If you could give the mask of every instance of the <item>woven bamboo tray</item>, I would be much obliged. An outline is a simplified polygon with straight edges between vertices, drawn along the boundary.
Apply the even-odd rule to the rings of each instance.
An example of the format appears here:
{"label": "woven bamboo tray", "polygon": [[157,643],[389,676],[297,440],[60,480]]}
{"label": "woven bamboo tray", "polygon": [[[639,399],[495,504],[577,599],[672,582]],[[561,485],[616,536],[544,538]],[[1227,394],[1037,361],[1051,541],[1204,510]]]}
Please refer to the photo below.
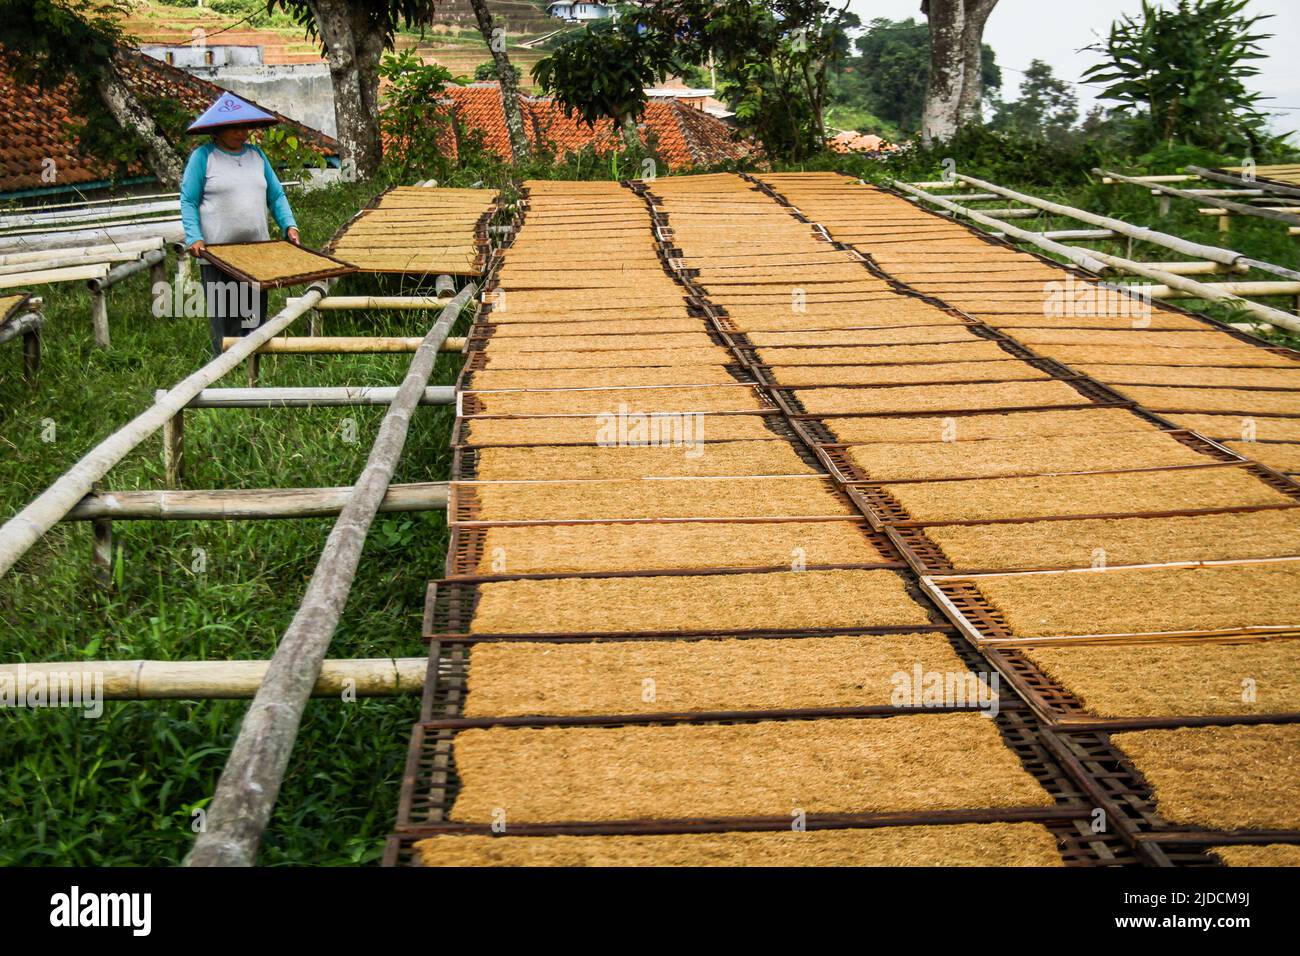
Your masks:
{"label": "woven bamboo tray", "polygon": [[285,240],[268,240],[259,242],[206,245],[200,255],[221,270],[245,282],[255,284],[264,289],[304,284],[321,279],[346,275],[358,271],[354,265],[326,254],[307,249]]}

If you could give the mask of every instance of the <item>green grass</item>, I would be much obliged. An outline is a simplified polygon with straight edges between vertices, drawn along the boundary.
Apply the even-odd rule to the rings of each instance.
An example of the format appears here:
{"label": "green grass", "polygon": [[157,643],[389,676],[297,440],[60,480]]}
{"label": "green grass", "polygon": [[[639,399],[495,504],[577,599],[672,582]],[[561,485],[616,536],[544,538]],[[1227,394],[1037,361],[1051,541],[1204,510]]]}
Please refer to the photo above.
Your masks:
{"label": "green grass", "polygon": [[[39,542],[0,584],[0,656],[5,661],[268,658],[292,617],[333,521],[328,519],[245,522],[119,522],[114,526],[116,588],[105,593],[91,581],[89,524],[63,523]],[[0,760],[7,769],[0,791],[0,863],[89,865],[178,863],[191,845],[191,812],[209,799],[247,704],[231,702],[110,702],[100,719],[85,719],[75,710],[5,710]],[[11,516],[104,437],[151,404],[154,388],[170,386],[207,360],[206,319],[153,318],[146,274],[128,280],[110,294],[111,353],[94,348],[86,292],[72,284],[35,290],[46,298],[45,358],[37,389],[23,385],[17,345],[0,349],[0,515]],[[374,861],[392,824],[409,728],[419,715],[416,697],[311,703],[263,849],[261,863],[340,864]],[[186,423],[187,488],[347,485],[360,473],[384,408],[190,411]],[[329,656],[419,656],[424,583],[442,572],[448,530],[442,512],[380,516],[371,531],[360,573]],[[285,356],[263,358],[264,385],[390,385],[400,383],[410,356]],[[413,419],[397,482],[446,479],[451,408],[423,407]],[[305,243],[319,246],[379,185],[339,186],[294,200]],[[327,334],[422,335],[432,318],[415,312],[324,313]],[[162,487],[161,440],[155,436],[109,473],[105,488],[137,489]],[[431,383],[454,383],[459,357],[441,356]],[[374,280],[350,280],[339,291],[371,292]],[[55,422],[55,441],[41,441],[46,419]],[[344,441],[348,418],[356,421],[356,443]],[[194,571],[196,548],[206,553],[206,570]],[[243,385],[242,368],[218,384]],[[273,310],[285,293],[272,293]]]}

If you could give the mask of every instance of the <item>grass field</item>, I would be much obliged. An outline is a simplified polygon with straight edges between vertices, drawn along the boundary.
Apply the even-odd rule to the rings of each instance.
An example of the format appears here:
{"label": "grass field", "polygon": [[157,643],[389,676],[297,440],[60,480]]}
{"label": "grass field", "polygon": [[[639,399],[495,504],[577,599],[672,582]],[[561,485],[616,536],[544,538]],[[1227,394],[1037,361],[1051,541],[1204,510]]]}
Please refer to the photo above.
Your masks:
{"label": "grass field", "polygon": [[[246,522],[120,522],[115,526],[114,591],[106,594],[91,582],[88,523],[61,524],[0,582],[0,658],[6,661],[268,658],[296,609],[332,519]],[[15,864],[169,864],[179,862],[190,845],[192,814],[211,794],[246,704],[235,702],[110,702],[100,719],[85,719],[74,710],[5,710],[1,715],[0,862]],[[17,345],[0,349],[0,515],[13,514],[104,437],[151,404],[154,388],[169,386],[206,361],[206,319],[153,317],[146,273],[128,280],[110,294],[111,353],[93,347],[87,293],[78,283],[38,289],[46,298],[45,360],[37,390],[23,385]],[[314,701],[310,705],[262,855],[262,863],[341,864],[374,860],[391,825],[410,724],[418,717],[416,697],[355,702]],[[209,410],[187,413],[187,488],[350,485],[363,466],[384,408]],[[421,654],[420,619],[426,579],[441,575],[447,533],[442,512],[379,516],[369,537],[362,569],[329,656],[412,656]],[[265,385],[387,385],[400,383],[410,356],[280,356],[262,360]],[[396,482],[446,479],[452,408],[423,407],[414,418]],[[319,245],[380,187],[360,183],[293,198],[305,244]],[[431,315],[381,312],[324,314],[327,334],[423,335]],[[154,437],[110,473],[105,486],[114,490],[162,487],[161,440]],[[460,358],[442,356],[431,383],[453,383]],[[243,385],[242,369],[218,384]],[[206,554],[206,569],[196,573],[197,548]],[[361,281],[341,288],[368,291]],[[285,293],[272,294],[273,312]]]}

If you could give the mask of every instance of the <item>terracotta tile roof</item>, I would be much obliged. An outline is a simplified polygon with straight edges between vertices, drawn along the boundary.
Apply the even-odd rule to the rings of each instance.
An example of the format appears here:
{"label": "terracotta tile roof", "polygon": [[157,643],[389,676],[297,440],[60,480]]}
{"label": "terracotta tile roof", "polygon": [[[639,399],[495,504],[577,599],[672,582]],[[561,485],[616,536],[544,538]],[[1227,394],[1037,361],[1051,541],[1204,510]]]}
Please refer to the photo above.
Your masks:
{"label": "terracotta tile roof", "polygon": [[872,134],[861,134],[851,131],[844,131],[829,139],[827,144],[833,151],[841,153],[859,152],[864,153],[896,151],[899,147],[886,141],[880,137]]}
{"label": "terracotta tile roof", "polygon": [[[745,158],[757,152],[754,144],[738,137],[726,123],[706,113],[671,100],[651,100],[641,123],[642,136],[655,138],[659,155],[675,170]],[[503,158],[509,158],[510,150],[499,86],[495,82],[448,87],[440,103],[453,116],[455,129],[442,134],[442,147],[451,155],[456,155],[460,138],[478,130],[487,148]],[[552,98],[520,95],[526,131],[534,148],[540,143],[561,155],[594,144],[599,153],[617,148],[619,139],[608,124],[598,124],[594,129],[567,115]]]}
{"label": "terracotta tile roof", "polygon": [[[18,82],[9,53],[0,49],[0,153],[0,193],[100,182],[122,175],[129,177],[148,175],[145,165],[138,160],[128,163],[125,170],[116,167],[112,159],[91,154],[68,127],[79,119],[69,114],[75,91],[71,80],[45,90]],[[123,73],[127,84],[138,97],[164,99],[197,116],[224,90],[218,86],[155,59],[132,53],[124,56]],[[304,141],[320,152],[330,155],[337,154],[336,140],[268,109],[286,124],[295,127]],[[57,179],[52,183],[41,178],[47,158],[53,159]],[[202,140],[198,137],[188,137],[174,146],[184,155]]]}

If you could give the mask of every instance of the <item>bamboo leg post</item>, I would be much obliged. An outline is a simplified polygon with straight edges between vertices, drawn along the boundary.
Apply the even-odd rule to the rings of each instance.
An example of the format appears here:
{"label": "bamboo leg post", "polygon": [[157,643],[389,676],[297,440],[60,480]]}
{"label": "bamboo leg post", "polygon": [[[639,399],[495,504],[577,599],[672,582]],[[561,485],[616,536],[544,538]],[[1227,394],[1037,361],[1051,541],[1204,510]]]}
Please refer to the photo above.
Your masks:
{"label": "bamboo leg post", "polygon": [[37,326],[24,334],[22,343],[23,355],[23,374],[25,383],[30,387],[35,388],[41,364],[42,343],[40,326]]}
{"label": "bamboo leg post", "polygon": [[113,551],[112,520],[108,518],[99,518],[92,521],[92,570],[95,581],[102,589],[109,590],[112,586],[112,567]]}
{"label": "bamboo leg post", "polygon": [[309,328],[308,335],[315,337],[320,336],[322,331],[322,321],[320,311],[314,308],[309,314]]}
{"label": "bamboo leg post", "polygon": [[255,352],[248,357],[247,364],[247,383],[249,387],[255,387],[259,384],[260,372],[260,355]]}
{"label": "bamboo leg post", "polygon": [[184,472],[183,464],[184,438],[184,409],[181,409],[163,425],[165,483],[168,488],[180,488],[183,482]]}
{"label": "bamboo leg post", "polygon": [[[191,257],[186,253],[182,252],[177,255],[176,284],[176,290],[173,301],[184,302],[188,295],[188,287],[191,271]],[[179,317],[184,308],[174,310],[173,318]]]}
{"label": "bamboo leg post", "polygon": [[111,345],[109,331],[107,305],[107,290],[98,290],[91,293],[92,320],[96,345],[104,349],[109,349]]}
{"label": "bamboo leg post", "polygon": [[150,284],[151,290],[156,288],[159,283],[165,283],[166,279],[166,264],[164,257],[150,266]]}
{"label": "bamboo leg post", "polygon": [[1218,231],[1223,234],[1227,234],[1230,229],[1230,217],[1226,214],[1218,216]]}
{"label": "bamboo leg post", "polygon": [[1171,201],[1171,197],[1167,195],[1162,195],[1159,200],[1159,217],[1164,218],[1170,214]]}

